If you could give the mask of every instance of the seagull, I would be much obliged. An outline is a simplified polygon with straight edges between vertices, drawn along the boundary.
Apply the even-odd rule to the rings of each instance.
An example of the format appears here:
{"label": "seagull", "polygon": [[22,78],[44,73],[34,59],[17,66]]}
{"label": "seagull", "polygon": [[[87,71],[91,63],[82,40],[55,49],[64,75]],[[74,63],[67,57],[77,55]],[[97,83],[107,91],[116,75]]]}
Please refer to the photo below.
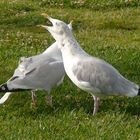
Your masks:
{"label": "seagull", "polygon": [[60,20],[49,17],[46,13],[46,15],[48,19],[52,24],[52,26],[44,26],[51,34],[56,41],[62,53],[63,60],[65,71],[68,76],[75,85],[81,89],[89,93],[93,96],[94,101],[94,105],[93,114],[94,116],[96,114],[99,108],[99,105],[100,97],[105,96],[109,96],[116,95],[133,97],[139,95],[140,95],[140,87],[136,84],[128,80],[121,75],[118,70],[117,70],[110,64],[101,59],[92,56],[87,53],[81,48],[79,44],[76,40],[71,31],[68,27],[66,23]]}
{"label": "seagull", "polygon": [[65,71],[64,68],[61,54],[60,50],[59,50],[56,42],[55,42],[44,52],[41,54],[34,56],[26,58],[24,57],[21,58],[20,61],[19,65],[15,71],[12,77],[5,83],[0,86],[0,92],[7,92],[0,100],[0,104],[3,104],[13,92],[18,91],[31,90],[32,94],[32,102],[34,106],[35,104],[35,93],[36,89],[41,90],[46,90],[50,96],[51,89],[56,86],[57,86],[62,83],[65,75]]}

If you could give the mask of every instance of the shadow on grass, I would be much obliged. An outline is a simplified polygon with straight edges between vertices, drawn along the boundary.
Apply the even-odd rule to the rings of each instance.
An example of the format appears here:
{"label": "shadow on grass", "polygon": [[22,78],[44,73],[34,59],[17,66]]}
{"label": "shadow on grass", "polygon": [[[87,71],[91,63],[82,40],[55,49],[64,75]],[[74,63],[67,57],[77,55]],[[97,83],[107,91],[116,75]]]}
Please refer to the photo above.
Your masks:
{"label": "shadow on grass", "polygon": [[[10,118],[14,116],[19,117],[23,117],[35,119],[41,116],[54,116],[65,113],[71,114],[73,111],[78,113],[80,109],[81,110],[88,115],[92,115],[93,103],[94,103],[92,98],[90,95],[81,93],[81,96],[79,92],[77,95],[66,95],[54,96],[53,99],[53,107],[48,106],[45,101],[44,96],[45,98],[46,94],[38,94],[37,97],[37,104],[36,108],[31,108],[31,94],[25,93],[21,94],[20,92],[17,97],[17,95],[13,95],[5,105],[1,108],[0,115],[1,116]],[[110,114],[114,113],[119,112],[123,114],[124,112],[128,114],[133,116],[134,115],[139,116],[140,114],[140,98],[138,97],[131,98],[123,97],[108,97],[110,98],[101,99],[101,103],[98,114],[99,113],[106,113]],[[7,115],[8,112],[8,117]]]}
{"label": "shadow on grass", "polygon": [[138,97],[131,98],[129,97],[109,97],[109,99],[102,100],[102,103],[100,107],[101,112],[106,112],[110,111],[110,110],[114,112],[115,110],[115,112],[119,111],[117,112],[122,112],[122,113],[124,112],[130,115],[135,115],[139,116],[140,114],[140,98]]}

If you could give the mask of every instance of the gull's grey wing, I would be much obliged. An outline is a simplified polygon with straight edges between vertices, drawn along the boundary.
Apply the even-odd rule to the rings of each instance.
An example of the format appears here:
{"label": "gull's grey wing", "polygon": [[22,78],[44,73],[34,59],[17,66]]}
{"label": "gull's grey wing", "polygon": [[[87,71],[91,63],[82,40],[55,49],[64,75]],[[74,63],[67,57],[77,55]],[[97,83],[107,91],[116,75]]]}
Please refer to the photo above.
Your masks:
{"label": "gull's grey wing", "polygon": [[54,61],[54,59],[49,57],[49,59],[46,54],[40,54],[38,55],[26,58],[25,57],[21,57],[19,61],[19,64],[14,73],[12,77],[12,81],[14,77],[14,79],[17,77],[23,77],[27,74],[32,73],[36,68],[37,67],[46,61],[46,62],[50,61]]}
{"label": "gull's grey wing", "polygon": [[44,55],[41,54],[39,55],[38,55],[30,57],[27,58],[23,57],[20,58],[18,67],[16,68],[13,75],[8,81],[12,81],[18,78],[22,79],[25,78],[26,75],[28,74],[32,74],[36,69],[37,68],[43,63],[45,62],[48,63],[52,61],[54,61],[54,59],[50,58],[41,57]]}
{"label": "gull's grey wing", "polygon": [[[43,89],[50,90],[53,86],[57,85],[58,82],[63,78],[65,73],[64,71],[63,62],[61,61],[56,61],[56,60],[52,58],[48,58],[41,61],[36,61],[32,63],[31,62],[25,70],[29,72],[25,74],[22,74],[22,76],[18,76],[14,74],[14,75],[13,80],[9,80],[7,83],[8,85],[11,89],[13,88],[30,89]],[[15,77],[17,78],[14,79],[14,77]]]}
{"label": "gull's grey wing", "polygon": [[23,58],[23,57],[18,61],[20,62],[17,68],[16,68],[12,77],[10,80],[12,80],[16,78],[17,77],[24,77],[27,73],[31,73],[30,72],[35,70],[35,66],[31,64],[33,64],[33,62],[32,57],[28,58]]}
{"label": "gull's grey wing", "polygon": [[[89,89],[88,88],[93,90],[93,91],[108,95],[126,95],[131,96],[131,93],[138,89],[138,86],[124,78],[116,69],[109,64],[104,61],[97,58],[92,57],[88,57],[88,58],[82,60],[77,63],[76,66],[73,67],[73,72],[77,79],[81,82],[81,83],[83,87],[85,84],[85,88]],[[129,93],[130,95],[128,95]]]}
{"label": "gull's grey wing", "polygon": [[44,88],[49,90],[50,89],[54,86],[55,86],[59,85],[62,81],[64,77],[65,73],[63,62],[64,61],[53,61],[47,64],[44,64],[44,67],[42,64],[41,66],[38,70],[38,74],[37,75],[41,78],[39,78],[41,82],[44,81]]}

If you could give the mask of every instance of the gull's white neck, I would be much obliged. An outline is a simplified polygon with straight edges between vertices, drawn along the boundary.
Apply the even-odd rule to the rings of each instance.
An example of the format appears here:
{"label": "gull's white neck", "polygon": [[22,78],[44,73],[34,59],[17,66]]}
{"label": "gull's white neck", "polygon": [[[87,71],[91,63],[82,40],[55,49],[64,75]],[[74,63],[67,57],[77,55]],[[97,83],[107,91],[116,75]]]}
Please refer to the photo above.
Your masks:
{"label": "gull's white neck", "polygon": [[60,48],[61,48],[61,49],[63,60],[65,70],[68,76],[72,78],[70,79],[75,83],[76,83],[76,79],[74,78],[75,76],[73,74],[71,69],[73,69],[73,68],[77,63],[79,60],[84,59],[84,57],[88,56],[88,55],[80,46],[73,36],[72,34],[71,36],[67,36],[64,38],[60,38],[62,39],[57,40]]}
{"label": "gull's white neck", "polygon": [[59,47],[61,48],[61,49],[63,60],[64,67],[67,74],[73,82],[77,85],[78,85],[78,82],[74,75],[72,70],[74,66],[75,67],[76,66],[79,61],[79,60],[84,59],[84,57],[88,56],[88,55],[80,46],[73,36],[72,34],[71,36],[65,37],[64,39],[60,38],[63,40],[58,40]]}
{"label": "gull's white neck", "polygon": [[78,58],[80,54],[81,57],[89,55],[80,47],[80,46],[78,42],[77,42],[73,36],[72,34],[71,36],[67,36],[63,39],[58,41],[59,46],[60,46],[63,58],[73,57],[77,57],[78,55]]}

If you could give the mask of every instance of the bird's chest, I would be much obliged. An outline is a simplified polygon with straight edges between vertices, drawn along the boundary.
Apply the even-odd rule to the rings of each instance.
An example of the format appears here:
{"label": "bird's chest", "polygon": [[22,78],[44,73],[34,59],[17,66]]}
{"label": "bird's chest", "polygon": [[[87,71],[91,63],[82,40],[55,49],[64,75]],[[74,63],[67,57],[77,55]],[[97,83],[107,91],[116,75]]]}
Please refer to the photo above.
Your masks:
{"label": "bird's chest", "polygon": [[76,65],[77,61],[77,59],[65,59],[64,64],[64,66],[66,73],[71,80],[77,85],[78,85],[78,82],[76,76],[74,74],[73,69]]}
{"label": "bird's chest", "polygon": [[68,48],[64,48],[62,51],[62,55],[64,64],[64,66],[66,73],[68,76],[72,81],[74,83],[78,86],[78,81],[76,76],[75,75],[73,69],[74,71],[74,67],[76,67],[79,61],[79,59],[82,59],[78,57],[74,50],[72,50]]}

